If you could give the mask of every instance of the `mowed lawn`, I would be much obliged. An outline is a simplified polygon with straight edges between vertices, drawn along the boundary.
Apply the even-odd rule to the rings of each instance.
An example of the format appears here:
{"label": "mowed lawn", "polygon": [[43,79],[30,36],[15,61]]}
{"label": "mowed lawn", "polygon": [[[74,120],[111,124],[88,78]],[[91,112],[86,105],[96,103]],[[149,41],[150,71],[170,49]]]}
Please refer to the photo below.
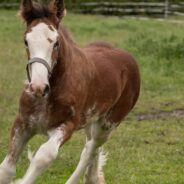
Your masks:
{"label": "mowed lawn", "polygon": [[[108,153],[108,159],[107,164],[104,169],[106,177],[107,184],[184,184],[184,120],[182,115],[184,108],[184,24],[177,24],[166,22],[159,22],[155,20],[146,21],[124,18],[82,15],[68,14],[64,21],[65,25],[70,29],[75,39],[79,45],[84,46],[90,42],[98,40],[103,40],[111,42],[115,46],[128,50],[136,57],[140,66],[142,81],[141,95],[135,109],[129,115],[126,119],[113,133],[109,142],[105,145],[105,149]],[[23,34],[25,25],[16,17],[16,12],[0,10],[0,163],[5,156],[7,151],[10,128],[18,110],[18,101],[26,76],[26,72],[25,68],[27,60],[23,42]],[[84,144],[85,136],[81,130],[75,134],[62,148],[57,159],[47,171],[38,179],[37,184],[64,184],[74,170],[79,160],[80,154]],[[17,172],[17,178],[23,176],[28,165],[27,152],[26,148],[18,163]],[[46,139],[41,136],[37,136],[29,142],[30,147],[35,151]],[[142,121],[138,121],[137,115],[146,114]],[[180,116],[174,116],[173,111],[180,109]],[[156,116],[161,112],[167,112],[165,116]],[[150,114],[155,113],[156,119],[153,114],[151,118],[147,118],[148,113]]]}

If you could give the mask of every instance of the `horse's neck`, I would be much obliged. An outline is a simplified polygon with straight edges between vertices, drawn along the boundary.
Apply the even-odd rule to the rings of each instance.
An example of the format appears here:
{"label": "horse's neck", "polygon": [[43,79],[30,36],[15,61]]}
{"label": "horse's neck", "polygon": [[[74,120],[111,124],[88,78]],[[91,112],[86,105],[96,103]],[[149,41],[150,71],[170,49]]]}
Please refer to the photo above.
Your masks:
{"label": "horse's neck", "polygon": [[[72,70],[75,71],[80,65],[82,59],[81,57],[85,54],[80,50],[82,49],[78,48],[76,44],[71,40],[69,39],[68,41],[68,35],[67,37],[61,33],[60,48],[58,60],[56,67],[53,72],[52,83],[57,86],[59,81],[68,80],[68,76],[70,78],[73,76],[75,76]],[[72,71],[72,75],[67,75],[70,74],[71,74]]]}

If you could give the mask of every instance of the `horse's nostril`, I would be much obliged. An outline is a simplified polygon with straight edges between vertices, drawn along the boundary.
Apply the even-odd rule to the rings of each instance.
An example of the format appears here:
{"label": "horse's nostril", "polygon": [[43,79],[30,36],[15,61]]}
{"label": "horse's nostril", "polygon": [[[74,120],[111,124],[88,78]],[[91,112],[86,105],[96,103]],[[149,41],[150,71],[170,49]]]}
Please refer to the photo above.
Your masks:
{"label": "horse's nostril", "polygon": [[29,86],[31,92],[33,92],[34,91],[33,86],[31,83]]}
{"label": "horse's nostril", "polygon": [[49,85],[46,85],[44,91],[43,96],[48,96],[49,92],[50,92],[50,88]]}

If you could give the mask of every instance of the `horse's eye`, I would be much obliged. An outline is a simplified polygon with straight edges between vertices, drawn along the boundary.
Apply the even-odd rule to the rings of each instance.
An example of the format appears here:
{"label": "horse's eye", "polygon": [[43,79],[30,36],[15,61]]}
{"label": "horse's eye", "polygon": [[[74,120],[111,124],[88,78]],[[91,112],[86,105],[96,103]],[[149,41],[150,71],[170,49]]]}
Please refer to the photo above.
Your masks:
{"label": "horse's eye", "polygon": [[57,49],[59,45],[59,44],[58,40],[54,45],[54,49]]}
{"label": "horse's eye", "polygon": [[24,39],[24,43],[26,47],[27,48],[28,48],[28,44],[27,40]]}

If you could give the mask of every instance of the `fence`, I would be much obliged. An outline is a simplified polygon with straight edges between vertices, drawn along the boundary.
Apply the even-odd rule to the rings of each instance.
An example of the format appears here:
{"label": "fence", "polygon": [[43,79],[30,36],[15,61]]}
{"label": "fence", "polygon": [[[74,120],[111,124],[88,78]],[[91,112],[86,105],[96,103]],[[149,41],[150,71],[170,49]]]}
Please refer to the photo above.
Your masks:
{"label": "fence", "polygon": [[[164,2],[125,2],[117,0],[118,1],[106,1],[108,2],[100,1],[96,1],[92,2],[86,1],[80,1],[82,2],[76,1],[68,0],[66,4],[67,4],[67,8],[76,13],[93,14],[114,15],[120,16],[129,15],[138,15],[159,16],[163,16],[167,17],[169,15],[184,15],[184,2],[179,2],[171,3],[171,1],[167,0]],[[8,9],[13,8],[18,8],[20,4],[16,3],[0,3],[0,8],[4,8]]]}
{"label": "fence", "polygon": [[184,3],[178,3],[172,4],[167,1],[163,3],[145,2],[90,2],[82,3],[76,7],[74,3],[73,7],[74,5],[73,11],[79,13],[86,13],[95,14],[114,15],[122,16],[127,15],[140,15],[159,16],[163,16],[167,17],[169,15],[184,15]]}

